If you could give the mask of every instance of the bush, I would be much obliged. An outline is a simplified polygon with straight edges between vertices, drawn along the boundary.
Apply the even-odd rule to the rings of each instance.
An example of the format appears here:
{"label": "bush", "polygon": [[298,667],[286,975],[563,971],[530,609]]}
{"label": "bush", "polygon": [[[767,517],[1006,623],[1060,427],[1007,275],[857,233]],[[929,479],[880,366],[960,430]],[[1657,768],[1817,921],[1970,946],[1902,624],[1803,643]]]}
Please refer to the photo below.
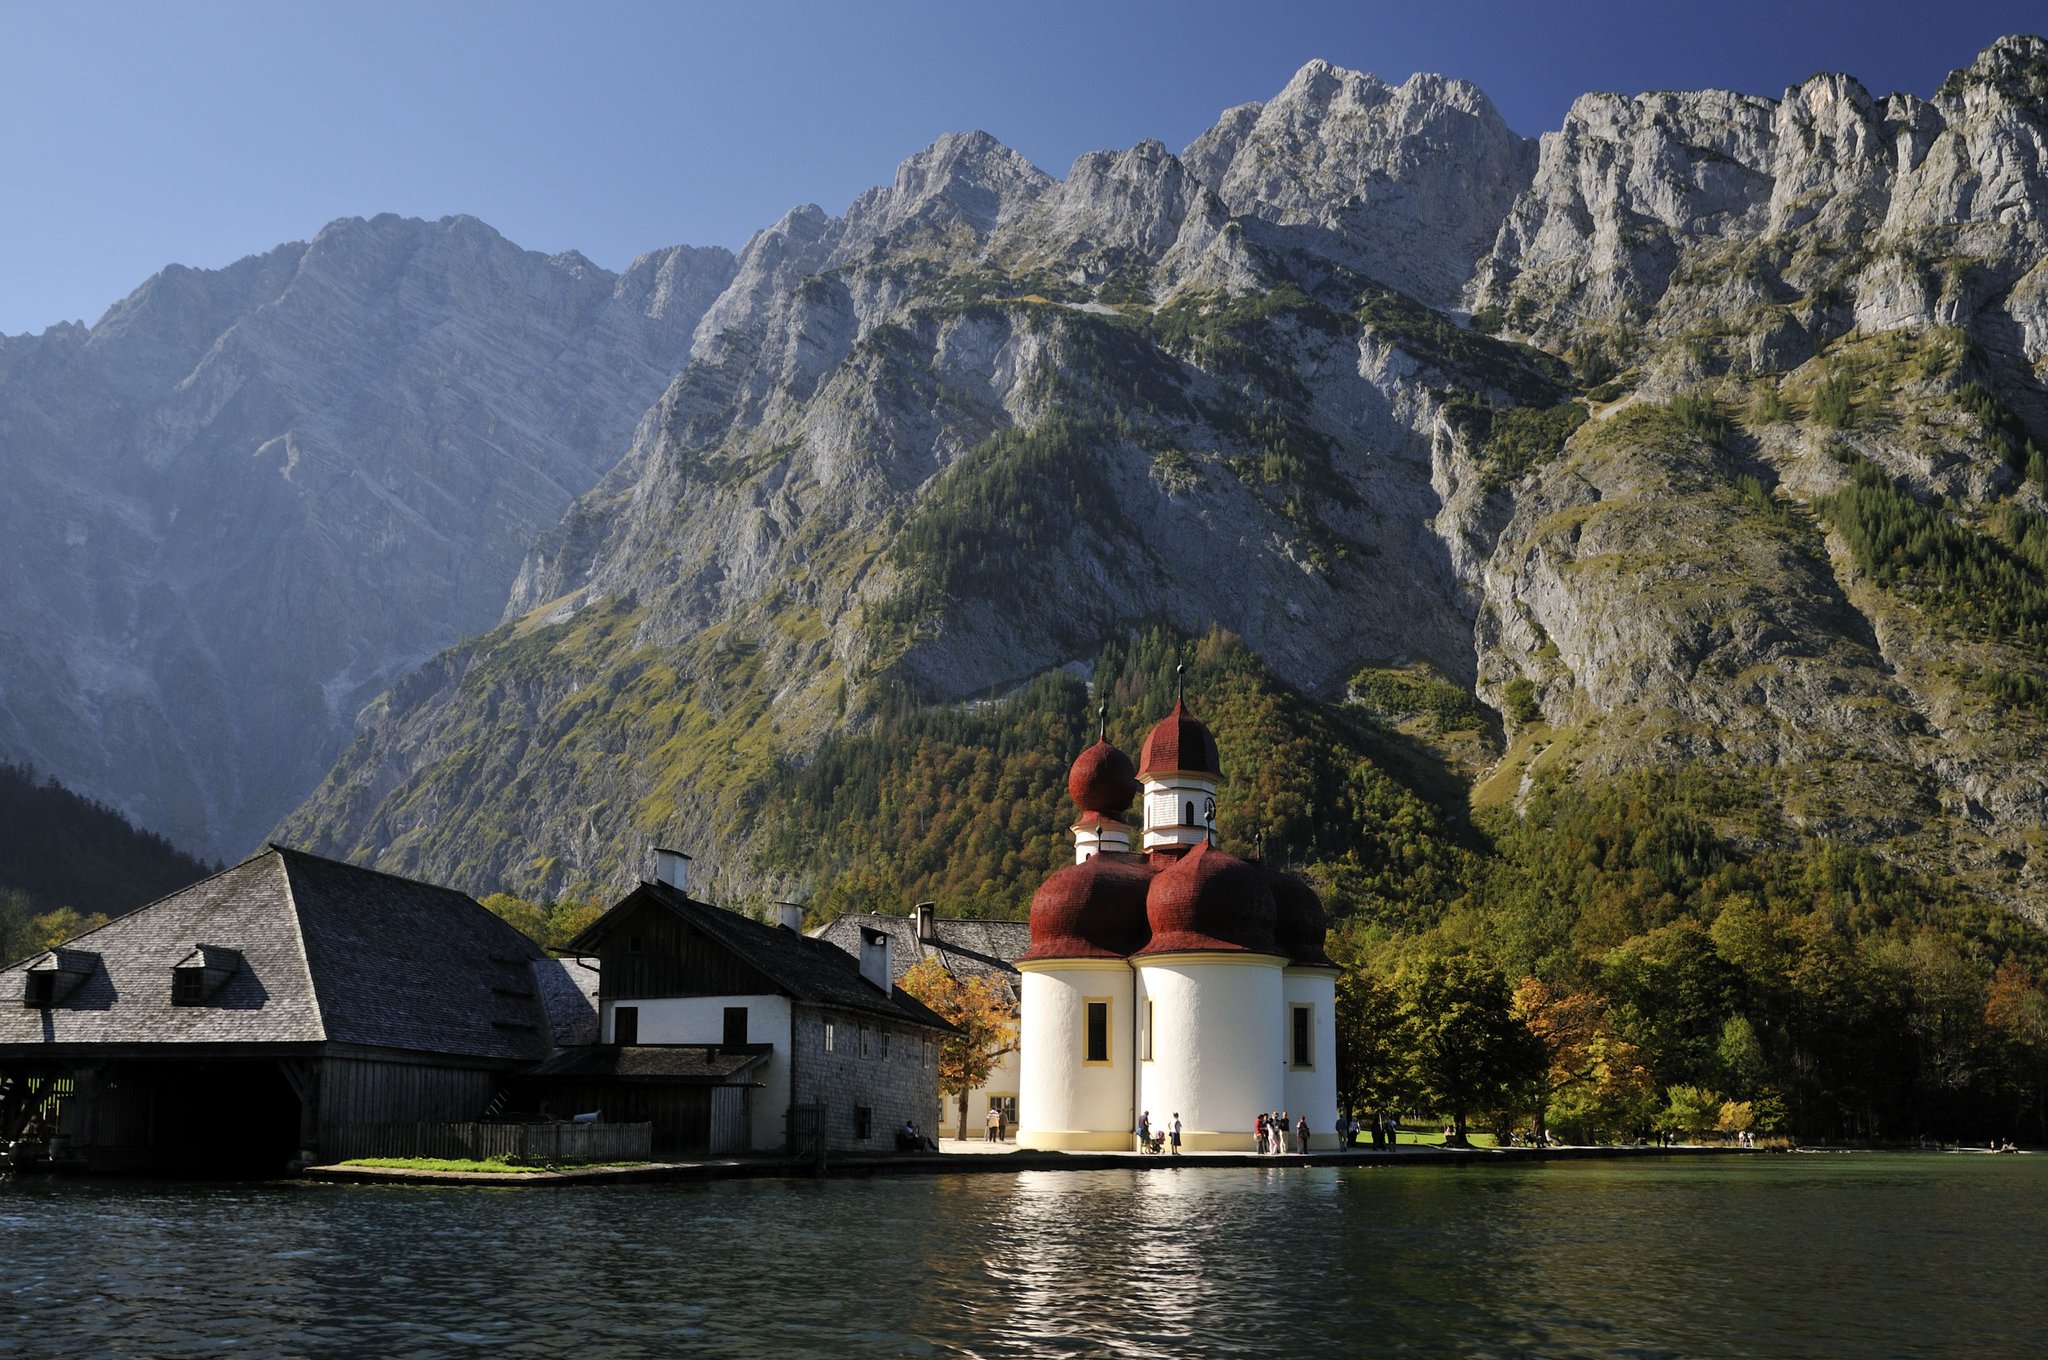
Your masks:
{"label": "bush", "polygon": [[1856,381],[1853,373],[1845,368],[1839,369],[1831,367],[1816,389],[1812,409],[1812,417],[1815,422],[1827,428],[1842,429],[1849,427],[1854,419],[1854,400]]}
{"label": "bush", "polygon": [[1525,727],[1541,721],[1543,717],[1542,709],[1536,698],[1533,682],[1526,677],[1518,677],[1508,683],[1503,692],[1508,713],[1518,727]]}
{"label": "bush", "polygon": [[1782,398],[1777,382],[1771,382],[1760,391],[1754,404],[1753,417],[1757,424],[1781,423],[1790,419],[1791,411]]}

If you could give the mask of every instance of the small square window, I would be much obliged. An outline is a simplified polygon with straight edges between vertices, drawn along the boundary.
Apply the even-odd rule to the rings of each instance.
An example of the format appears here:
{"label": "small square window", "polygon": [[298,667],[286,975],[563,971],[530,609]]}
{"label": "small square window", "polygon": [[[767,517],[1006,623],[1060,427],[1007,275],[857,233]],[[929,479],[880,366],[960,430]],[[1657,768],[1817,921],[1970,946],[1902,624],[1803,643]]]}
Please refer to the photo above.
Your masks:
{"label": "small square window", "polygon": [[29,1008],[46,1009],[54,1005],[56,993],[56,972],[45,970],[26,973],[23,998],[24,1006]]}
{"label": "small square window", "polygon": [[178,1006],[194,1006],[202,1004],[205,999],[205,979],[203,970],[198,968],[177,968],[173,970],[172,1003]]}

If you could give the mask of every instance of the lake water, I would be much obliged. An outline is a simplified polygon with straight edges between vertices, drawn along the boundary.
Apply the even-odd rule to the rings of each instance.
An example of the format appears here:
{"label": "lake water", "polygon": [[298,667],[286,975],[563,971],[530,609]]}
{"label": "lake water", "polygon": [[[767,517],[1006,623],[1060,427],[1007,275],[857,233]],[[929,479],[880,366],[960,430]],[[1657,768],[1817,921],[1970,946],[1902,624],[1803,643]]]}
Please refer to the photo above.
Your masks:
{"label": "lake water", "polygon": [[2048,1157],[1850,1154],[1486,1168],[1259,1168],[1037,1173],[518,1190],[34,1181],[0,1185],[0,1356],[140,1355],[657,1356],[1337,1356],[2048,1356]]}

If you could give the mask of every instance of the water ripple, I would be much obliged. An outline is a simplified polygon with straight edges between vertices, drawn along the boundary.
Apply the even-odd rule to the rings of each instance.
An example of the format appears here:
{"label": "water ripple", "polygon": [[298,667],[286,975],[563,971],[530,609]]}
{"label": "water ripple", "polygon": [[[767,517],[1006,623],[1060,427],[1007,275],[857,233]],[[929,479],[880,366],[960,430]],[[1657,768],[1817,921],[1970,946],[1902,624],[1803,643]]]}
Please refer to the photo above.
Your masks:
{"label": "water ripple", "polygon": [[2048,1159],[1897,1158],[1759,1159],[1738,1164],[1606,1164],[1536,1169],[1178,1169],[535,1191],[37,1182],[0,1187],[0,1356],[102,1355],[653,1356],[1191,1357],[1323,1353],[1496,1357],[2033,1354],[2048,1352],[2048,1306],[2031,1253],[2048,1238]]}

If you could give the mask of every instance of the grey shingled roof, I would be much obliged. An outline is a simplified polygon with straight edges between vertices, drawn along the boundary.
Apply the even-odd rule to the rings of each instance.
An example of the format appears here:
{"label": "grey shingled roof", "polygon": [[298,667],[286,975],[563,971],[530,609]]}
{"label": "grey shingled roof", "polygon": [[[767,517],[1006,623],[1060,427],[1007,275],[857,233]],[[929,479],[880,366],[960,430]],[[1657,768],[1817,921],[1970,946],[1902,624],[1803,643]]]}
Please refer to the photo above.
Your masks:
{"label": "grey shingled roof", "polygon": [[594,960],[570,958],[542,958],[534,961],[531,970],[552,1029],[553,1043],[562,1048],[599,1043],[600,1035],[598,1000],[599,974]]}
{"label": "grey shingled roof", "polygon": [[[0,1051],[65,1044],[339,1043],[477,1058],[533,1061],[554,1047],[529,964],[541,954],[531,942],[462,893],[272,845],[247,861],[69,942],[99,955],[101,966],[58,1006],[46,1011],[22,1006],[22,977],[34,959],[0,970]],[[202,943],[239,952],[243,963],[202,1006],[171,1005],[171,972]]]}
{"label": "grey shingled roof", "polygon": [[897,981],[920,960],[933,957],[957,977],[991,976],[1014,994],[1020,977],[1014,961],[1030,948],[1029,922],[1002,920],[935,919],[933,941],[919,941],[915,917],[868,914],[841,916],[811,932],[811,937],[825,941],[858,958],[862,928],[885,931],[891,938],[891,966]]}
{"label": "grey shingled roof", "polygon": [[643,883],[569,944],[572,950],[594,950],[617,918],[644,898],[677,914],[697,929],[750,963],[791,997],[804,1002],[862,1012],[935,1029],[951,1030],[953,1026],[897,987],[885,994],[859,974],[858,960],[830,943],[697,901],[664,884]]}
{"label": "grey shingled roof", "polygon": [[682,1081],[721,1084],[767,1061],[772,1046],[758,1045],[733,1050],[709,1045],[657,1046],[606,1046],[569,1050],[552,1056],[527,1075],[542,1078],[594,1078],[659,1081]]}

